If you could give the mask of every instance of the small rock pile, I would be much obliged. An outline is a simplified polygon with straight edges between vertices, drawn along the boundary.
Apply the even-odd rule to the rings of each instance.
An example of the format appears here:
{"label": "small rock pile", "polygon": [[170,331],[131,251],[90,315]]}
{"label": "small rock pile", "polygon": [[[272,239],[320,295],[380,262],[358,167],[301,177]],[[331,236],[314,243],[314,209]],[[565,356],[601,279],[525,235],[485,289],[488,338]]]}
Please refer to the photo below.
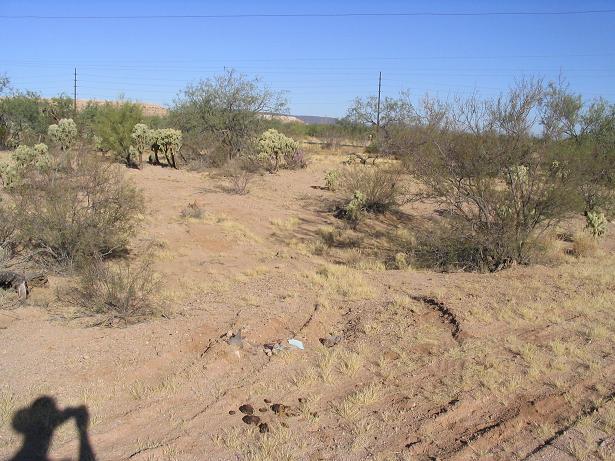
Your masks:
{"label": "small rock pile", "polygon": [[[270,431],[269,423],[265,422],[264,420],[269,412],[272,412],[277,418],[291,417],[295,417],[299,415],[299,410],[291,406],[285,405],[281,403],[273,403],[268,399],[264,399],[264,403],[268,405],[258,408],[258,412],[263,416],[256,416],[254,406],[248,403],[241,405],[238,409],[241,414],[243,414],[242,421],[248,425],[254,425],[258,427],[260,433],[266,433]],[[285,427],[289,427],[283,419],[280,424]],[[237,413],[235,410],[230,410],[228,414],[233,415]],[[299,399],[300,403],[303,399]],[[271,423],[271,417],[269,419]]]}

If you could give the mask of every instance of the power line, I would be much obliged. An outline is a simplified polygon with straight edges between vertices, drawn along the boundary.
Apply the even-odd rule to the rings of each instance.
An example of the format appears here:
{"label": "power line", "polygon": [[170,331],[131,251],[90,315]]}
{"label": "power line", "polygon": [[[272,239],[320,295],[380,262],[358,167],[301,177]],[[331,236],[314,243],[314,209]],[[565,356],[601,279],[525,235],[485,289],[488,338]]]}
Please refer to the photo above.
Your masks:
{"label": "power line", "polygon": [[615,9],[597,9],[593,10],[536,11],[496,11],[474,12],[390,12],[386,13],[374,12],[306,13],[248,13],[226,14],[180,15],[54,15],[0,15],[0,19],[71,20],[136,20],[167,19],[232,19],[255,18],[342,18],[365,17],[461,17],[484,16],[555,16],[576,15],[609,14],[615,13]]}

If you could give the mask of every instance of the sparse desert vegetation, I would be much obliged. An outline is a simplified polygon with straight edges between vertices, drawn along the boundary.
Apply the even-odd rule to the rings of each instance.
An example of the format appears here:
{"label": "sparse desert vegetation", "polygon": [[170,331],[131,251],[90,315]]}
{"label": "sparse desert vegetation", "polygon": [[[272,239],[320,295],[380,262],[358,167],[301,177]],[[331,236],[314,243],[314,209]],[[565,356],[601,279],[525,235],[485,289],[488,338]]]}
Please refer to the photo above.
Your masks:
{"label": "sparse desert vegetation", "polygon": [[[51,459],[67,459],[86,445],[100,460],[528,460],[613,460],[615,448],[615,106],[603,99],[585,100],[562,83],[525,78],[496,97],[413,98],[408,94],[354,99],[344,119],[327,126],[287,122],[272,115],[286,111],[285,96],[258,80],[226,68],[222,74],[186,86],[165,115],[145,116],[141,104],[127,100],[83,104],[76,112],[69,97],[45,98],[33,92],[10,90],[0,98],[0,435],[0,457],[22,461],[29,455],[12,458],[27,437],[46,441]],[[0,78],[0,91],[9,89],[10,81]]]}

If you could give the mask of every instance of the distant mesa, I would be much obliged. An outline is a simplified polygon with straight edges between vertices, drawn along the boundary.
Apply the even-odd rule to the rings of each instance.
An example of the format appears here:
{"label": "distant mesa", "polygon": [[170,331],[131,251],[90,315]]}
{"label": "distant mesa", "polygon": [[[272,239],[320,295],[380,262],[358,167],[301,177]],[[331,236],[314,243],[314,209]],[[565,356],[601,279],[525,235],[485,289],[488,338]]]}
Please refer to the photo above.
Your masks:
{"label": "distant mesa", "polygon": [[[338,119],[331,117],[300,115],[291,115],[266,113],[262,116],[268,119],[274,119],[279,120],[285,123],[294,123],[315,124],[322,125],[335,124]],[[144,115],[147,116],[164,116],[168,114],[168,109],[158,104],[141,102],[136,102],[142,106]],[[113,102],[113,101],[89,99],[77,99],[77,109],[82,110],[88,103],[99,104],[104,104],[107,102]]]}

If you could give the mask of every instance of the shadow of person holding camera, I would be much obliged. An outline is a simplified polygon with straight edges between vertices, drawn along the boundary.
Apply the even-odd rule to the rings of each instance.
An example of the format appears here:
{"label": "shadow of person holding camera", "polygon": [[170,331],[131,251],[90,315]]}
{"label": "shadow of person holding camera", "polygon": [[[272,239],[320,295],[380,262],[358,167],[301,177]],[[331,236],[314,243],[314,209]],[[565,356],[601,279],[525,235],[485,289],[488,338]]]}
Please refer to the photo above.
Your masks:
{"label": "shadow of person holding camera", "polygon": [[55,399],[49,396],[42,396],[33,401],[29,407],[22,408],[15,413],[12,420],[12,428],[24,436],[22,448],[8,461],[50,461],[48,454],[54,432],[57,428],[70,419],[74,419],[79,435],[79,452],[78,461],[95,461],[95,456],[88,437],[87,429],[89,421],[89,414],[85,406],[73,407],[68,407],[63,410],[58,409]]}

